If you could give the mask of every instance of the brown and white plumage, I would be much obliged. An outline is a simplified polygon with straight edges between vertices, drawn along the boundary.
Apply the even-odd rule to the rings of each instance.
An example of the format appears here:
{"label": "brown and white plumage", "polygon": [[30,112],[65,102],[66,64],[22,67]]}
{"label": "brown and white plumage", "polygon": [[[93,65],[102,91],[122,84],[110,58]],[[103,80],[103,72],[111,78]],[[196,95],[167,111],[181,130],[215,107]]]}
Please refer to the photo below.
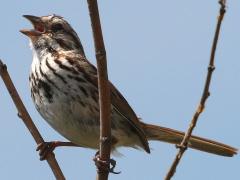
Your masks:
{"label": "brown and white plumage", "polygon": [[[33,48],[33,60],[31,68],[30,79],[31,92],[33,100],[37,109],[45,120],[57,131],[72,142],[81,146],[97,149],[99,146],[99,113],[98,96],[97,71],[95,67],[86,59],[83,48],[76,33],[68,23],[61,17],[54,15],[41,17],[31,16],[24,16],[31,21],[34,26],[34,30],[22,30],[23,33],[30,37]],[[180,143],[184,134],[178,131],[144,123],[139,120],[135,113],[126,100],[116,88],[109,82],[111,97],[111,112],[113,145],[113,149],[120,146],[139,147],[143,148],[146,152],[150,152],[148,140],[157,140],[175,144]],[[237,151],[235,148],[213,141],[194,136],[192,135],[189,146],[196,149],[224,156],[233,156]]]}

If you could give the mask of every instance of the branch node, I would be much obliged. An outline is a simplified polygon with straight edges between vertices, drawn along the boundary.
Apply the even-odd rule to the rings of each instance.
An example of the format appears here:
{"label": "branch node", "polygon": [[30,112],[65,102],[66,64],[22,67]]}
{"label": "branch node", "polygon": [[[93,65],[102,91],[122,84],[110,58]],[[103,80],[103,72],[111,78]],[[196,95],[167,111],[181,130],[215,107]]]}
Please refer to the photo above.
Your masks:
{"label": "branch node", "polygon": [[226,4],[226,0],[219,0],[219,4],[221,5],[221,8],[225,8]]}
{"label": "branch node", "polygon": [[215,66],[213,65],[209,65],[208,68],[209,71],[213,72],[215,70]]}
{"label": "branch node", "polygon": [[224,14],[225,14],[226,10],[225,11],[226,5],[226,0],[219,0],[219,4],[221,5],[220,12],[220,16],[218,17],[222,19]]}
{"label": "branch node", "polygon": [[96,51],[96,58],[99,59],[104,59],[102,58],[106,57],[106,53],[105,49],[101,49],[101,50]]}
{"label": "branch node", "polygon": [[224,18],[221,16],[226,12],[225,7],[222,7],[220,10],[220,17]]}
{"label": "branch node", "polygon": [[19,111],[17,114],[18,117],[22,119],[22,115]]}
{"label": "branch node", "polygon": [[110,137],[111,138],[107,137],[101,137],[100,140],[100,142],[102,142],[104,146],[107,145],[111,144],[112,138]]}
{"label": "branch node", "polygon": [[175,147],[184,151],[187,150],[188,146],[189,145],[178,144],[174,145],[177,146]]}
{"label": "branch node", "polygon": [[100,141],[104,143],[110,143],[111,142],[111,138],[107,137],[101,137]]}
{"label": "branch node", "polygon": [[207,94],[207,98],[212,94],[208,91]]}
{"label": "branch node", "polygon": [[[199,105],[197,111],[198,114],[202,113],[204,110],[204,105],[200,104]],[[208,93],[208,95],[209,95],[209,94]]]}

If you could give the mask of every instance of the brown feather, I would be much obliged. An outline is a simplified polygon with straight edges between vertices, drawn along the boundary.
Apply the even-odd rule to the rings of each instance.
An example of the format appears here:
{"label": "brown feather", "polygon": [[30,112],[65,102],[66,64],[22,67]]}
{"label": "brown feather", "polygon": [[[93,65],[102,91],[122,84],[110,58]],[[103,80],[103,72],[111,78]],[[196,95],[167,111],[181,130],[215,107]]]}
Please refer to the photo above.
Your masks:
{"label": "brown feather", "polygon": [[[227,145],[218,142],[203,138],[195,136],[191,136],[188,146],[194,149],[195,149],[223,156],[228,156],[230,157],[236,154],[237,154],[237,149]],[[184,133],[179,131],[168,128],[142,123],[141,122],[143,129],[144,129],[148,139],[151,140],[156,140],[174,144],[180,144],[184,136]]]}

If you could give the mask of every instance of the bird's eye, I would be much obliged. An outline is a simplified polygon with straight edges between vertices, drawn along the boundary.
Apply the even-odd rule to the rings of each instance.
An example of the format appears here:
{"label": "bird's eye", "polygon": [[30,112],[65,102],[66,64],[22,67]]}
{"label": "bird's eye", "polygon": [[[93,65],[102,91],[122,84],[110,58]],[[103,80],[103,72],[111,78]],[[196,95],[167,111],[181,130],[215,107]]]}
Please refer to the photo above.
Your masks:
{"label": "bird's eye", "polygon": [[61,24],[57,23],[59,24],[54,24],[51,29],[52,29],[53,32],[56,32],[63,29],[63,28],[62,24]]}

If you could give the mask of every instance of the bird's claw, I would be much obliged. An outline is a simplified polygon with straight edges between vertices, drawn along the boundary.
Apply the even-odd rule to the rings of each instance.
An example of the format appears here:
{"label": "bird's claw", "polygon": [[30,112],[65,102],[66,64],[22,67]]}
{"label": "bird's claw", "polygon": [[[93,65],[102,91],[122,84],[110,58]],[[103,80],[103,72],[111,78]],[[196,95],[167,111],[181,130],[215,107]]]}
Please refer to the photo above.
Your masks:
{"label": "bird's claw", "polygon": [[120,174],[121,172],[122,171],[115,172],[114,169],[116,166],[116,161],[114,159],[110,159],[110,165],[113,166],[109,168],[109,172],[115,174]]}
{"label": "bird's claw", "polygon": [[47,156],[52,153],[53,153],[54,150],[57,146],[57,141],[54,141],[50,142],[45,142],[38,144],[36,151],[39,151],[40,160],[42,161],[47,159]]}
{"label": "bird's claw", "polygon": [[[100,159],[99,150],[95,155],[95,157],[93,159],[97,168],[98,172],[100,173],[105,172],[109,172],[115,174],[119,174],[122,172],[115,172],[114,169],[116,166],[116,161],[113,159],[108,160],[110,161],[105,161]],[[111,164],[111,168],[110,166]]]}

